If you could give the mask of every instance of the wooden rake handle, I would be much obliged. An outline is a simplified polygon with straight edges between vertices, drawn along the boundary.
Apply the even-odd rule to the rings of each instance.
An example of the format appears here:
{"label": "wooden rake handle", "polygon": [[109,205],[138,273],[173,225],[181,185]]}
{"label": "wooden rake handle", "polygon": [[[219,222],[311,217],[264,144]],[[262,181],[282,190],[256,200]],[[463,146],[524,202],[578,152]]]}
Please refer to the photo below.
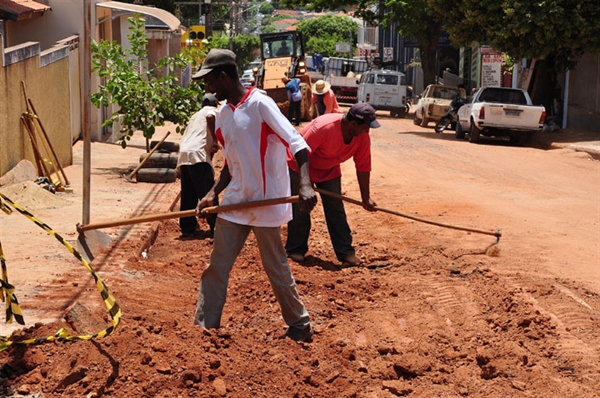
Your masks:
{"label": "wooden rake handle", "polygon": [[[104,222],[100,223],[83,225],[78,224],[77,227],[78,232],[127,225],[178,218],[191,217],[199,215],[195,210],[190,210],[157,214],[121,220]],[[228,205],[206,207],[201,210],[202,214],[211,213],[216,213],[228,211],[237,210],[281,204],[298,202],[299,196],[289,196],[291,197],[277,198],[248,202]]]}
{"label": "wooden rake handle", "polygon": [[[442,227],[471,232],[494,236],[499,240],[502,235],[499,230],[494,231],[484,230],[441,223],[425,219],[408,214],[375,206],[375,210],[414,220],[420,222]],[[316,191],[324,195],[328,196],[362,206],[363,202],[319,188],[315,188]]]}

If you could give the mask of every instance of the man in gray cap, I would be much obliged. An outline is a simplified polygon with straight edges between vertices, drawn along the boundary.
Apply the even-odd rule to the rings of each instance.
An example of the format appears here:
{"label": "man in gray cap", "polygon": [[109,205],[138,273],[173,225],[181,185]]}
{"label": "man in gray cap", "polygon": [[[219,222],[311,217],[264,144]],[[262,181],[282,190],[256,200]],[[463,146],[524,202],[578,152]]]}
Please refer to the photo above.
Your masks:
{"label": "man in gray cap", "polygon": [[[341,169],[340,164],[352,157],[355,165],[363,206],[367,211],[375,211],[376,203],[370,198],[370,183],[371,161],[369,128],[377,128],[381,126],[376,119],[375,109],[367,103],[356,103],[345,113],[335,113],[322,115],[299,131],[311,149],[309,157],[311,181],[319,188],[341,196]],[[326,222],[336,256],[343,266],[355,266],[360,264],[360,259],[356,257],[351,234],[342,200],[321,194]],[[296,262],[303,262],[308,248],[308,242],[311,226],[310,214],[293,205],[293,219],[288,222],[288,235],[285,247],[289,257]],[[292,194],[297,191],[299,178],[298,170],[288,153]]]}
{"label": "man in gray cap", "polygon": [[[207,55],[200,69],[192,78],[203,80],[207,91],[214,92],[219,100],[223,102],[216,115],[216,135],[222,147],[226,163],[217,182],[198,204],[199,213],[205,207],[215,203],[219,194],[224,191],[221,203],[223,205],[286,197],[290,196],[289,176],[286,165],[287,147],[296,161],[299,172],[299,206],[308,212],[316,205],[316,196],[308,175],[308,146],[271,98],[255,87],[247,89],[239,81],[234,53],[228,50],[213,49]],[[219,328],[226,297],[229,274],[250,232],[254,231],[263,265],[281,309],[282,315],[289,328],[283,336],[298,341],[310,341],[312,334],[308,312],[298,294],[282,241],[280,227],[292,218],[292,210],[290,204],[280,204],[218,213],[209,267],[204,270],[201,278],[194,322],[204,328]]]}
{"label": "man in gray cap", "polygon": [[[215,183],[212,162],[213,154],[219,149],[214,130],[216,109],[219,104],[215,95],[208,93],[202,99],[202,108],[192,116],[181,139],[177,167],[180,172],[181,194],[180,211],[196,209],[199,200],[205,196]],[[192,216],[178,219],[183,238],[201,236],[202,232],[198,225],[197,218]],[[206,217],[211,231],[209,236],[213,236],[216,218],[216,213]]]}

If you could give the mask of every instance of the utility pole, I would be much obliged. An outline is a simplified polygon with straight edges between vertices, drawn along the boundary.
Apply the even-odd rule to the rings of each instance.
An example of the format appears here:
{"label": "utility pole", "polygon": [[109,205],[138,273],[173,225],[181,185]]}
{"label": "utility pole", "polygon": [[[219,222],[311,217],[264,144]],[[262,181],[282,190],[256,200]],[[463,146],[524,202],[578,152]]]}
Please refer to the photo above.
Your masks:
{"label": "utility pole", "polygon": [[205,8],[205,21],[206,33],[207,37],[211,37],[213,34],[213,24],[212,5],[212,1],[210,0],[204,0]]}
{"label": "utility pole", "polygon": [[234,27],[238,24],[234,24],[235,11],[236,3],[235,1],[231,1],[230,13],[229,34],[229,48],[232,52],[233,50],[233,39],[235,34],[234,31]]}

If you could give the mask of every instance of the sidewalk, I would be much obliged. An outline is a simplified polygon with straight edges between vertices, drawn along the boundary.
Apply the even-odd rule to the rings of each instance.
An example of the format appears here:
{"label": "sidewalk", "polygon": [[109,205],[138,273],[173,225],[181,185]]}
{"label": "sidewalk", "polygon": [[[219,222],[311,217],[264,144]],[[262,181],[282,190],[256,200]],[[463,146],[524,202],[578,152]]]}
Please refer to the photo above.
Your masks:
{"label": "sidewalk", "polygon": [[586,152],[593,158],[600,160],[600,132],[597,132],[569,129],[552,132],[547,132],[541,133],[543,142],[542,147],[550,149],[563,148],[571,149],[580,152]]}
{"label": "sidewalk", "polygon": [[[55,239],[20,213],[14,211],[10,216],[0,211],[0,239],[8,271],[8,280],[16,289],[15,293],[24,313],[26,326],[62,317],[66,306],[80,300],[79,296],[88,297],[92,301],[98,301],[97,293],[90,292],[90,274],[74,256]],[[146,139],[140,134],[136,133],[125,150],[118,144],[94,142],[91,147],[91,173],[90,224],[113,221],[167,212],[175,203],[179,190],[179,180],[171,184],[130,183],[122,176],[129,174],[139,163],[140,156],[146,153]],[[83,201],[82,189],[83,171],[83,144],[79,141],[73,148],[74,164],[65,168],[72,192],[59,192],[53,195],[35,184],[28,182],[0,188],[1,192],[47,225],[77,249],[76,243],[78,236],[76,225],[82,223]],[[101,229],[112,238],[111,247],[131,241],[132,255],[138,255],[153,238],[158,222]],[[7,324],[0,320],[0,335],[9,335],[12,331],[24,327],[17,324]],[[90,265],[100,274],[103,267],[104,256],[97,256]],[[170,128],[159,127],[152,140],[161,140]],[[167,142],[178,142],[182,137],[171,128]],[[79,292],[78,297],[72,296],[74,286]]]}

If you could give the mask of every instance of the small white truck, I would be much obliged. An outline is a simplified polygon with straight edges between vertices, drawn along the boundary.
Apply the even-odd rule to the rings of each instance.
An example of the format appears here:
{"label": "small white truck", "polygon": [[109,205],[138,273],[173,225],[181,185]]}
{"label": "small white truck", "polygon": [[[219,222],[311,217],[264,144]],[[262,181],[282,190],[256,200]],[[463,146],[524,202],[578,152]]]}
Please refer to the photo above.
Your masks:
{"label": "small white truck", "polygon": [[358,88],[358,102],[367,102],[377,110],[390,110],[390,117],[405,117],[407,110],[406,102],[407,100],[407,92],[406,77],[404,73],[398,71],[375,69],[363,73],[360,80]]}
{"label": "small white truck", "polygon": [[508,137],[511,143],[525,145],[529,144],[534,134],[542,130],[546,114],[544,106],[534,106],[527,91],[515,88],[495,87],[482,87],[471,96],[467,97],[466,103],[458,110],[456,128],[456,138],[463,139],[468,131],[469,142],[478,143],[480,135],[494,137]]}
{"label": "small white truck", "polygon": [[[353,104],[357,102],[358,82],[359,76],[368,69],[368,62],[364,60],[331,57],[326,61],[325,76],[325,80],[329,82],[338,102]],[[349,77],[349,72],[352,72]]]}

